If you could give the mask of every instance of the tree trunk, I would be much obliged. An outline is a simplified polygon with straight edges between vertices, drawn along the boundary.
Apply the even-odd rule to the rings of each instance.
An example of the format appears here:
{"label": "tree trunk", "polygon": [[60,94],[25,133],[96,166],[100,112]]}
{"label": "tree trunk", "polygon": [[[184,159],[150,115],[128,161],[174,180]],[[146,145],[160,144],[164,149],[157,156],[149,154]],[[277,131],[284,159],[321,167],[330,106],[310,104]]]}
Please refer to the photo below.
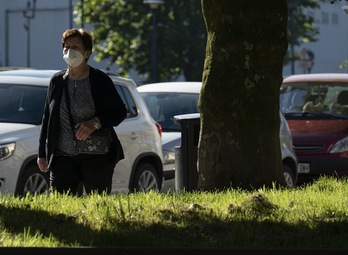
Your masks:
{"label": "tree trunk", "polygon": [[281,185],[285,185],[282,169],[279,133],[280,122],[279,111],[279,90],[282,80],[283,59],[287,49],[287,0],[244,1],[218,0],[202,0],[202,7],[208,34],[206,53],[203,76],[203,84],[199,104],[201,115],[201,129],[198,153],[198,171],[199,177],[198,188],[205,190],[221,189],[230,187],[248,189],[254,189],[266,186],[272,186],[274,182]]}

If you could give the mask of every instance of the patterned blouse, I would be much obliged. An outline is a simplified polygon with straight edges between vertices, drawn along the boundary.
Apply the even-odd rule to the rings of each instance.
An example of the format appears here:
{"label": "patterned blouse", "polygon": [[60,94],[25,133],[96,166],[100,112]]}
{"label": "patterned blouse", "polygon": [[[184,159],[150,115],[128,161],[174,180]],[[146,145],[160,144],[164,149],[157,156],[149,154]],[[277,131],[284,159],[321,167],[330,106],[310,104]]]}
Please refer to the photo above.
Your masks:
{"label": "patterned blouse", "polygon": [[[74,124],[75,125],[81,122],[92,119],[95,115],[95,108],[91,92],[89,77],[81,80],[68,80],[68,92],[69,92],[71,112]],[[63,93],[62,98],[60,109],[60,126],[58,130],[60,131],[57,143],[56,150],[56,155],[77,155],[78,153],[76,149],[75,142],[76,140],[75,135],[73,132],[74,128],[71,127],[70,119],[66,101],[65,93]]]}

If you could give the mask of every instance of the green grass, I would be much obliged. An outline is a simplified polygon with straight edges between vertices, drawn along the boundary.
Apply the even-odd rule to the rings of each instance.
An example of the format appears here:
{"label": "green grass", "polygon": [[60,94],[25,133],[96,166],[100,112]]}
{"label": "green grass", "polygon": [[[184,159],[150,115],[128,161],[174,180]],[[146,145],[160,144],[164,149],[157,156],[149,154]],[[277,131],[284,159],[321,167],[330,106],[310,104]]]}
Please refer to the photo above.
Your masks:
{"label": "green grass", "polygon": [[208,247],[231,248],[348,248],[348,183],[347,179],[322,178],[312,184],[294,189],[262,189],[251,192],[240,190],[227,190],[223,192],[184,192],[119,194],[110,196],[91,195],[78,198],[73,196],[56,194],[29,196],[21,198],[0,194],[0,247],[77,247],[81,246],[114,247]]}

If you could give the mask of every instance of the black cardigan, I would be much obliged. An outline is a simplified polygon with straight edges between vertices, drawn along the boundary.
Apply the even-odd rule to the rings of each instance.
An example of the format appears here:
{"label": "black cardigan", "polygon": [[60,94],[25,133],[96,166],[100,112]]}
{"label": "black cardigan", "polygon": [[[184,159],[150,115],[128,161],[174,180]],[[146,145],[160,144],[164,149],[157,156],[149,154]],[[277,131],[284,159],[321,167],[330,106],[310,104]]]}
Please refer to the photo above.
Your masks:
{"label": "black cardigan", "polygon": [[[90,72],[89,76],[91,87],[91,93],[95,105],[96,117],[98,117],[103,127],[108,127],[111,131],[113,139],[112,149],[110,153],[111,159],[117,162],[124,158],[123,150],[119,140],[113,127],[118,125],[126,118],[127,112],[126,108],[116,89],[114,84],[109,76],[100,70],[92,67],[90,67]],[[59,130],[58,130],[60,118],[60,104],[62,97],[64,86],[67,86],[68,80],[66,76],[64,76],[67,70],[63,70],[53,75],[51,79],[46,100],[39,141],[38,158],[47,158],[50,167],[54,155],[56,142],[58,138]]]}

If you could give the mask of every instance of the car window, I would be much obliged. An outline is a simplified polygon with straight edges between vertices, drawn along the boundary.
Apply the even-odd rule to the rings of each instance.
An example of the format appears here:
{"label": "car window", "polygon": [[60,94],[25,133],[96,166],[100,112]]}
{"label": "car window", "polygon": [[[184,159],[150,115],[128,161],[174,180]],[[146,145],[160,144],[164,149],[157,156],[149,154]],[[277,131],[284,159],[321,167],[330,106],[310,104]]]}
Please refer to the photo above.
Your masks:
{"label": "car window", "polygon": [[127,109],[127,118],[131,118],[137,116],[138,113],[136,105],[127,87],[117,84],[116,83],[116,88],[125,105]]}
{"label": "car window", "polygon": [[143,98],[149,109],[150,113],[155,121],[161,124],[163,131],[180,131],[181,126],[174,123],[174,116],[177,115],[192,113],[198,113],[198,100],[199,94],[178,93],[158,92],[140,92]]}
{"label": "car window", "polygon": [[29,124],[33,124],[37,125],[41,124],[43,111],[47,92],[47,87],[35,86],[29,86],[10,84],[0,84],[0,121],[3,122],[24,123]]}
{"label": "car window", "polygon": [[280,108],[282,113],[301,113],[305,112],[320,113],[327,113],[337,115],[348,115],[348,83],[311,83],[305,82],[307,83],[289,83],[281,85],[280,94]]}

